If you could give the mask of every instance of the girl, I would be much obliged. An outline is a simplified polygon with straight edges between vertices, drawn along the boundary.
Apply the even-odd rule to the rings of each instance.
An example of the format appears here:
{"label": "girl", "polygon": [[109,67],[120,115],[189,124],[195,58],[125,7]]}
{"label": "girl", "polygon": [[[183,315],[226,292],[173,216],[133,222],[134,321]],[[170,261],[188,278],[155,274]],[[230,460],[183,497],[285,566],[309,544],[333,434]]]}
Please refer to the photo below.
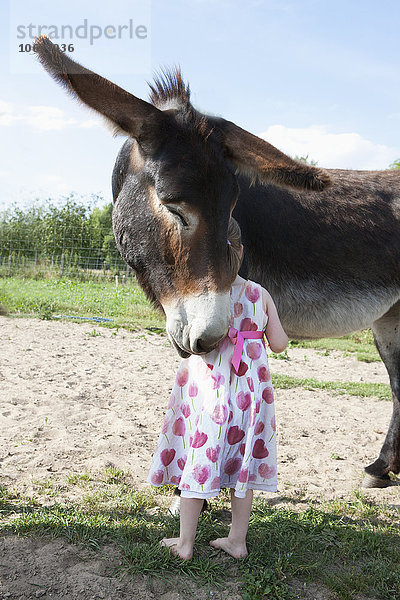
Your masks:
{"label": "girl", "polygon": [[227,336],[216,349],[204,355],[193,355],[181,362],[176,378],[156,451],[153,458],[147,481],[156,487],[171,483],[181,490],[180,511],[180,538],[163,538],[161,545],[171,547],[173,553],[186,560],[192,558],[198,519],[205,499],[217,495],[223,486],[231,489],[232,523],[228,537],[216,539],[209,543],[214,547],[223,550],[237,559],[247,555],[246,539],[254,490],[277,491],[275,421],[272,384],[263,339],[264,333],[273,352],[281,352],[286,348],[288,340],[280,322],[275,305],[269,293],[258,284],[245,280],[238,275],[243,253],[239,225],[231,218],[228,230],[228,250],[233,283],[231,287],[231,324]]}

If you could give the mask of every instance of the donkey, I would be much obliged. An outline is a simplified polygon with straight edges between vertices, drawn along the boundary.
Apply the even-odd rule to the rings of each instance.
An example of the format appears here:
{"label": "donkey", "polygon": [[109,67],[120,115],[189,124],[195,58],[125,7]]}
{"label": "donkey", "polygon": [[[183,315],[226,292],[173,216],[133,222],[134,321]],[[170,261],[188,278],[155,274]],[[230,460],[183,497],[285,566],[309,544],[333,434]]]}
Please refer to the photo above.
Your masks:
{"label": "donkey", "polygon": [[35,49],[41,63],[51,76],[76,98],[102,115],[116,132],[128,136],[118,155],[112,177],[114,205],[113,226],[117,246],[123,258],[133,270],[150,300],[166,314],[166,328],[173,345],[181,356],[209,352],[226,334],[229,321],[229,290],[227,236],[228,221],[233,216],[241,226],[245,253],[241,274],[259,282],[272,293],[285,331],[294,339],[340,336],[371,325],[377,347],[389,373],[393,399],[393,414],[385,441],[378,458],[366,468],[365,487],[384,487],[391,484],[389,474],[400,472],[400,171],[376,171],[322,170],[293,160],[268,143],[224,119],[201,114],[191,106],[189,88],[183,81],[179,70],[165,73],[151,85],[150,102],[145,102],[70,59],[45,37],[36,39]]}

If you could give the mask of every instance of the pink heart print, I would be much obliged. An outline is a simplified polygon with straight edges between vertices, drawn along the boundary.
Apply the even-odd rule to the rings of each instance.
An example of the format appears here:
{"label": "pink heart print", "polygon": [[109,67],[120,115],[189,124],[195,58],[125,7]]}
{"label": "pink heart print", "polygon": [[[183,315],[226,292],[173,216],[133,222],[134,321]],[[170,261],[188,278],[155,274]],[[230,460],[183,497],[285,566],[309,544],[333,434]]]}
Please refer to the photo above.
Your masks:
{"label": "pink heart print", "polygon": [[267,387],[263,390],[262,395],[262,397],[264,401],[268,404],[272,404],[274,401],[273,392],[272,388],[268,387]]}
{"label": "pink heart print", "polygon": [[197,429],[194,434],[193,439],[191,443],[191,447],[194,448],[199,448],[203,446],[206,442],[208,438],[207,434],[203,432],[199,432]]}
{"label": "pink heart print", "polygon": [[237,396],[236,401],[238,408],[243,411],[243,412],[247,410],[251,403],[251,395],[249,392],[245,394],[243,392],[239,392]]}
{"label": "pink heart print", "polygon": [[190,407],[188,403],[184,402],[183,404],[182,402],[180,409],[185,418],[187,418],[190,416],[191,412]]}
{"label": "pink heart print", "polygon": [[254,444],[252,452],[253,457],[257,459],[261,459],[267,457],[269,454],[269,452],[265,445],[264,441],[261,439],[257,439]]}
{"label": "pink heart print", "polygon": [[262,350],[262,346],[260,343],[256,342],[249,342],[246,349],[246,352],[248,356],[251,360],[257,360],[260,358]]}
{"label": "pink heart print", "polygon": [[186,431],[185,423],[183,417],[179,417],[179,418],[175,420],[172,430],[174,435],[179,436],[184,436]]}
{"label": "pink heart print", "polygon": [[250,302],[254,304],[260,297],[260,292],[258,288],[253,286],[250,284],[251,285],[246,285],[245,292],[245,294],[247,298]]}
{"label": "pink heart print", "polygon": [[215,389],[219,389],[221,385],[223,385],[225,381],[225,378],[221,373],[217,372],[216,373],[211,376],[211,377],[213,381],[212,388]]}
{"label": "pink heart print", "polygon": [[268,479],[269,479],[275,476],[276,470],[274,466],[272,464],[271,466],[266,463],[261,463],[258,468],[259,473],[263,478]]}
{"label": "pink heart print", "polygon": [[217,405],[214,409],[213,413],[210,416],[212,420],[216,423],[220,425],[224,424],[227,419],[228,415],[228,409],[226,405]]}
{"label": "pink heart print", "polygon": [[268,368],[264,365],[261,365],[257,370],[258,377],[260,382],[266,382],[270,380],[271,378],[270,372]]}
{"label": "pink heart print", "polygon": [[257,331],[258,328],[256,323],[251,320],[251,319],[247,317],[242,320],[240,327],[240,331]]}
{"label": "pink heart print", "polygon": [[215,477],[211,483],[211,489],[216,489],[220,488],[220,477],[218,476],[216,477]]}
{"label": "pink heart print", "polygon": [[263,422],[262,421],[258,421],[255,427],[254,431],[254,435],[259,435],[263,431],[265,426]]}
{"label": "pink heart print", "polygon": [[243,313],[243,304],[239,302],[235,302],[234,305],[234,317],[237,318]]}
{"label": "pink heart print", "polygon": [[160,470],[155,472],[151,475],[151,482],[155,485],[159,485],[162,483],[164,475],[164,471]]}
{"label": "pink heart print", "polygon": [[241,441],[244,437],[246,433],[237,426],[231,426],[228,431],[227,439],[229,444],[233,445]]}
{"label": "pink heart print", "polygon": [[242,463],[242,459],[238,458],[231,458],[226,461],[224,468],[225,473],[229,476],[230,476],[237,472],[240,468]]}
{"label": "pink heart print", "polygon": [[196,383],[197,382],[192,382],[189,387],[189,397],[192,398],[196,397],[198,393],[198,387]]}
{"label": "pink heart print", "polygon": [[239,367],[238,370],[238,376],[240,377],[246,373],[248,369],[248,365],[244,361],[240,361]]}
{"label": "pink heart print", "polygon": [[203,485],[207,480],[210,476],[211,472],[210,467],[207,465],[195,465],[194,469],[193,470],[193,478],[201,485]]}
{"label": "pink heart print", "polygon": [[179,468],[179,469],[183,471],[184,468],[187,460],[187,455],[184,455],[184,456],[180,458],[177,460],[177,464]]}
{"label": "pink heart print", "polygon": [[176,378],[177,385],[180,387],[184,387],[188,381],[189,376],[189,372],[187,368],[186,367],[182,367],[178,372]]}
{"label": "pink heart print", "polygon": [[214,463],[216,463],[218,459],[220,452],[221,449],[219,445],[218,445],[214,448],[210,447],[206,449],[206,455],[209,460]]}
{"label": "pink heart print", "polygon": [[175,449],[165,449],[160,453],[160,457],[163,464],[166,467],[172,462],[174,458],[176,453]]}
{"label": "pink heart print", "polygon": [[238,477],[238,481],[242,483],[244,483],[247,481],[248,477],[248,469],[241,469],[241,470]]}

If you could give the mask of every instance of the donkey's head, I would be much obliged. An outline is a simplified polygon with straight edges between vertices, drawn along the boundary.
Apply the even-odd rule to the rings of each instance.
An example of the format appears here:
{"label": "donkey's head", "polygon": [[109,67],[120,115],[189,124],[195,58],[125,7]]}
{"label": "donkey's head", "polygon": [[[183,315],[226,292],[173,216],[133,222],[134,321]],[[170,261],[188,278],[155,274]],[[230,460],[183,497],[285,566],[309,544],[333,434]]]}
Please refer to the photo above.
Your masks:
{"label": "donkey's head", "polygon": [[229,289],[233,279],[229,276],[227,235],[228,223],[239,193],[236,173],[243,173],[253,180],[300,189],[321,190],[330,184],[329,176],[323,171],[294,161],[266,142],[223,119],[201,115],[191,106],[189,88],[183,83],[179,71],[168,73],[151,87],[151,104],[143,101],[75,62],[61,52],[44,36],[36,41],[35,49],[44,68],[73,95],[105,117],[116,132],[130,137],[119,153],[113,175],[113,194],[114,198],[113,225],[117,245],[124,259],[134,270],[140,283],[152,301],[165,311],[167,319],[167,332],[181,356],[209,351],[226,335],[229,323]]}

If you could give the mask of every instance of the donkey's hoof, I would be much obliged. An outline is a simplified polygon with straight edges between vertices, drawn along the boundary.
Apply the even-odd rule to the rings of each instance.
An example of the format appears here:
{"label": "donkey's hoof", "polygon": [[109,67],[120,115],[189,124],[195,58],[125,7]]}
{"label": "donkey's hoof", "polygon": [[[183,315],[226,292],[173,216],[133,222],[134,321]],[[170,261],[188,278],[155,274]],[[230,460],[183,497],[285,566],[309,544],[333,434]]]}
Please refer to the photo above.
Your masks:
{"label": "donkey's hoof", "polygon": [[364,488],[385,488],[391,485],[391,481],[389,477],[385,478],[382,478],[366,474],[363,481],[362,486]]}

